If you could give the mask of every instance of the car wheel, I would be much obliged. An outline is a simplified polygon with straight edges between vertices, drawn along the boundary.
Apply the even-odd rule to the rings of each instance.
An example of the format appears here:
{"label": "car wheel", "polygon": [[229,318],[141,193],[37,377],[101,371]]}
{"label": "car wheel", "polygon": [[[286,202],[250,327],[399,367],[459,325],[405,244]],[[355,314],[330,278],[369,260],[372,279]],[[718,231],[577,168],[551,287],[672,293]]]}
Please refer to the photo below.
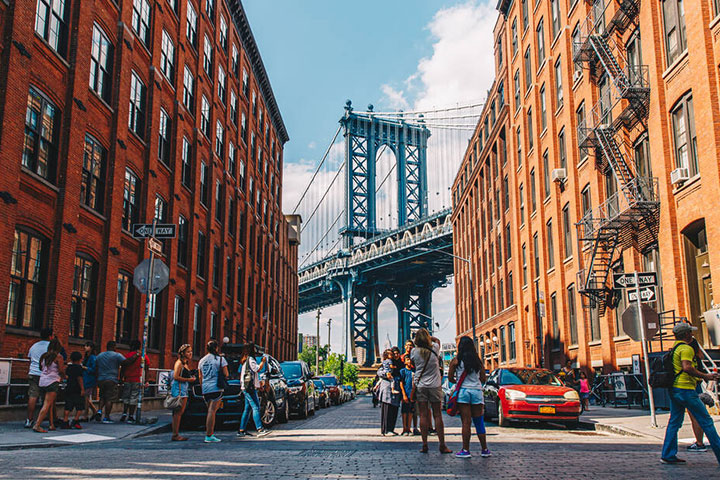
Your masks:
{"label": "car wheel", "polygon": [[304,419],[308,418],[309,406],[309,400],[310,399],[306,398],[303,409],[300,413],[300,418]]}
{"label": "car wheel", "polygon": [[289,419],[289,404],[286,397],[284,404],[283,412],[278,415],[278,423],[287,423]]}
{"label": "car wheel", "polygon": [[573,420],[567,421],[564,423],[568,430],[577,429],[579,425],[579,419],[575,419]]}
{"label": "car wheel", "polygon": [[275,424],[277,413],[277,409],[275,403],[272,399],[268,399],[265,403],[261,413],[261,420],[263,427],[268,428]]}
{"label": "car wheel", "polygon": [[502,404],[498,404],[498,426],[503,427],[508,427],[509,425],[509,420],[505,418],[503,411],[503,409]]}

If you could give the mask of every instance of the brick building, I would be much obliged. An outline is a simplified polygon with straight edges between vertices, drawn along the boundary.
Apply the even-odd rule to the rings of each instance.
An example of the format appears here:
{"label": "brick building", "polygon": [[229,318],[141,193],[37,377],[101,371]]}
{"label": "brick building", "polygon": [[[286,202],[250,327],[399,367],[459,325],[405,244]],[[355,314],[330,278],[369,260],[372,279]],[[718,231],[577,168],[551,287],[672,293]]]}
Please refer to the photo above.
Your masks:
{"label": "brick building", "polygon": [[[625,295],[611,288],[612,272],[656,271],[659,278],[658,299],[651,304],[666,322],[683,316],[700,328],[699,336],[706,347],[714,347],[702,314],[713,307],[712,278],[720,275],[720,237],[711,233],[720,222],[720,211],[709,206],[719,196],[720,94],[720,1],[683,2],[679,0],[499,0],[499,16],[494,30],[496,79],[453,186],[455,254],[472,259],[476,329],[490,368],[502,365],[540,365],[557,369],[567,358],[584,367],[607,370],[629,369],[641,345],[626,336],[620,316],[628,304]],[[456,264],[457,334],[472,335],[470,283],[467,268],[461,263]]]}
{"label": "brick building", "polygon": [[192,343],[196,355],[203,355],[208,338],[256,341],[279,359],[295,358],[297,347],[297,217],[286,218],[281,211],[283,145],[289,138],[240,0],[99,0],[95,2],[23,0],[0,3],[0,170],[0,308],[5,318],[0,325],[0,357],[24,355],[42,326],[50,325],[68,350],[76,350],[88,339],[102,345],[114,338],[123,352],[130,340],[141,336],[145,299],[132,285],[133,268],[147,255],[145,246],[128,233],[133,223],[158,221],[178,224],[177,239],[163,241],[163,259],[170,269],[171,284],[152,301],[148,348],[154,365],[167,367],[180,344]]}

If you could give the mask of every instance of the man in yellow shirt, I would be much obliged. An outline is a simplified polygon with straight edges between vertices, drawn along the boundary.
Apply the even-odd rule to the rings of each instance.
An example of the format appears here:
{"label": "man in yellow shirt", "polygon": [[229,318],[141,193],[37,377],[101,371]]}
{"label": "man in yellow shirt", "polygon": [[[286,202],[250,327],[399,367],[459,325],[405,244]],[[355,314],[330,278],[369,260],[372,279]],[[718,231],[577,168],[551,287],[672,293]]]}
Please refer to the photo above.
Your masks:
{"label": "man in yellow shirt", "polygon": [[669,394],[671,402],[671,412],[663,444],[661,462],[665,464],[686,464],[685,460],[677,458],[678,443],[677,434],[684,421],[684,414],[686,409],[693,415],[707,437],[720,465],[720,439],[714,425],[713,421],[695,389],[698,379],[717,380],[718,373],[706,374],[698,371],[694,350],[689,344],[693,338],[693,331],[698,329],[688,323],[683,322],[675,325],[673,330],[676,340],[674,347],[673,360],[675,379]]}

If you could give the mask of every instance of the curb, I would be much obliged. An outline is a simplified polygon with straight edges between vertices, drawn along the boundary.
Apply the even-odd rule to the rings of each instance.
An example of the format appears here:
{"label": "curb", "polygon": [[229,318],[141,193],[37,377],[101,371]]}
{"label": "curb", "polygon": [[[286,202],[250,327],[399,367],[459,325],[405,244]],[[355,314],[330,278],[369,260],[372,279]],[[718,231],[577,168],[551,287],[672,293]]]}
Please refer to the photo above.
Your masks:
{"label": "curb", "polygon": [[614,425],[604,424],[595,422],[585,421],[580,421],[579,424],[584,427],[588,428],[592,430],[599,431],[637,438],[652,438],[638,432],[628,429],[620,427]]}

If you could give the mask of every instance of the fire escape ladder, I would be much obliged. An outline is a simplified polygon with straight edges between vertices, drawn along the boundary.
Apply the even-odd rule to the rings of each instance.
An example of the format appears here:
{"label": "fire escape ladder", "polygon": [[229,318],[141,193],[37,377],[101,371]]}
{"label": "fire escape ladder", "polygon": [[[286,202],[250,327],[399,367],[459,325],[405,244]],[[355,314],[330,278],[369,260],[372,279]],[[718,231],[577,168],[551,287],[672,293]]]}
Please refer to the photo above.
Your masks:
{"label": "fire escape ladder", "polygon": [[590,34],[588,40],[596,54],[598,59],[619,93],[620,97],[625,97],[630,86],[630,82],[627,74],[613,54],[607,40],[606,35],[602,34]]}
{"label": "fire escape ladder", "polygon": [[595,303],[601,315],[604,311],[611,291],[608,282],[619,239],[619,233],[617,229],[611,228],[600,228],[597,232],[588,269],[588,274],[585,283],[584,291]]}
{"label": "fire escape ladder", "polygon": [[632,204],[642,199],[636,197],[639,190],[630,186],[635,178],[635,175],[626,161],[624,156],[615,139],[615,131],[612,126],[604,125],[598,125],[595,130],[595,134],[602,152],[615,175],[620,188],[623,192],[629,204]]}

